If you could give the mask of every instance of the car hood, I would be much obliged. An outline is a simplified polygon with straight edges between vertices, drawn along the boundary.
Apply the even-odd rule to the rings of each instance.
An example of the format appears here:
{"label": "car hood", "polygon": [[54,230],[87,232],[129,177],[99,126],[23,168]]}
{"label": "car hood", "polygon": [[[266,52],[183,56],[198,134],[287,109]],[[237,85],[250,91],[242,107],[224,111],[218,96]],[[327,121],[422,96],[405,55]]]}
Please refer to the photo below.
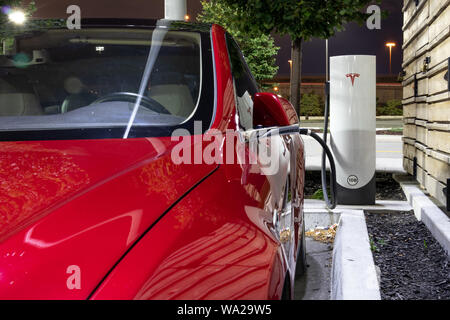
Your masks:
{"label": "car hood", "polygon": [[150,138],[146,139],[24,142],[0,142],[0,299],[86,299],[114,265],[127,251],[170,207],[177,200],[204,177],[214,170],[215,166],[201,165],[175,164],[171,159],[171,152],[176,143],[169,138]]}

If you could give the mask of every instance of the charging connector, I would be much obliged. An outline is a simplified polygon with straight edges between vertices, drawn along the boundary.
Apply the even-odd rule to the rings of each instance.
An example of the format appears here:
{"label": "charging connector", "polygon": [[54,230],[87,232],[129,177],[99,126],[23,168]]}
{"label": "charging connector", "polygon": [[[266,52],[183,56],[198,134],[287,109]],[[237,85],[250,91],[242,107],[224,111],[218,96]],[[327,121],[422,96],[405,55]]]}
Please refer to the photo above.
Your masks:
{"label": "charging connector", "polygon": [[[267,132],[262,138],[266,138],[273,135],[285,135],[299,133],[302,135],[306,135],[311,137],[319,143],[322,147],[324,151],[323,155],[322,168],[322,186],[324,197],[327,207],[331,210],[336,208],[337,202],[336,192],[337,188],[336,175],[336,167],[333,155],[326,142],[316,133],[309,129],[303,128],[299,128],[298,125],[291,125],[293,126],[288,126],[274,129]],[[326,177],[326,161],[325,157],[327,157],[330,164],[330,188],[331,200],[328,196]]]}

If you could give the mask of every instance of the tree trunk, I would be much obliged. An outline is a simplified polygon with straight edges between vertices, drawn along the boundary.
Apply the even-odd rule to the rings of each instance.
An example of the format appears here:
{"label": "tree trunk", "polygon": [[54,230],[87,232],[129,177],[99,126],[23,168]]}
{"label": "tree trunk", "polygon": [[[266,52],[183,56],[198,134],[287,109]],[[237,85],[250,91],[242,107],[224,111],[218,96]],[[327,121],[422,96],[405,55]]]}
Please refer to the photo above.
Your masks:
{"label": "tree trunk", "polygon": [[291,53],[292,67],[291,73],[290,86],[291,102],[297,112],[300,118],[301,83],[301,78],[302,72],[301,74],[302,64],[302,38],[292,40],[292,49]]}

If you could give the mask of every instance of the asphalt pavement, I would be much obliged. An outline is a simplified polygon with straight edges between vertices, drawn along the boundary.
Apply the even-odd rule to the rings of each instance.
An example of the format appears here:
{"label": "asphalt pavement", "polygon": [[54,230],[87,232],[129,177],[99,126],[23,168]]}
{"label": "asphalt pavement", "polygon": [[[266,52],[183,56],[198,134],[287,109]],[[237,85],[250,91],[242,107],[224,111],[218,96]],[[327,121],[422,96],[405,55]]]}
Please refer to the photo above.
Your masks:
{"label": "asphalt pavement", "polygon": [[310,238],[306,238],[306,253],[307,265],[308,265],[306,273],[300,278],[296,280],[294,292],[294,300],[330,300],[332,256],[332,245],[318,242]]}
{"label": "asphalt pavement", "polygon": [[[402,136],[386,135],[377,135],[376,140],[376,168],[377,172],[404,173],[403,164],[403,147]],[[302,136],[305,144],[306,156],[306,169],[310,171],[317,171],[321,169],[322,147],[312,138],[308,136]],[[330,136],[328,136],[328,141],[330,141]]]}

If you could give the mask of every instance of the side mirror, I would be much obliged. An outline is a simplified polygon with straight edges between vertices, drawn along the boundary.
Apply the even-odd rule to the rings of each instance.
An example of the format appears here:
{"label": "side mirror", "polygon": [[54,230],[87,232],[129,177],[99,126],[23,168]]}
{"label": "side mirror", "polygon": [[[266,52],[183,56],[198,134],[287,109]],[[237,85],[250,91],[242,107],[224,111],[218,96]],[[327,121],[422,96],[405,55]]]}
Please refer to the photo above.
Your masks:
{"label": "side mirror", "polygon": [[291,103],[287,100],[272,93],[256,93],[253,98],[254,105],[253,116],[253,123],[255,128],[260,127],[266,128],[271,127],[282,127],[292,125],[299,123],[299,119],[295,110]]}

